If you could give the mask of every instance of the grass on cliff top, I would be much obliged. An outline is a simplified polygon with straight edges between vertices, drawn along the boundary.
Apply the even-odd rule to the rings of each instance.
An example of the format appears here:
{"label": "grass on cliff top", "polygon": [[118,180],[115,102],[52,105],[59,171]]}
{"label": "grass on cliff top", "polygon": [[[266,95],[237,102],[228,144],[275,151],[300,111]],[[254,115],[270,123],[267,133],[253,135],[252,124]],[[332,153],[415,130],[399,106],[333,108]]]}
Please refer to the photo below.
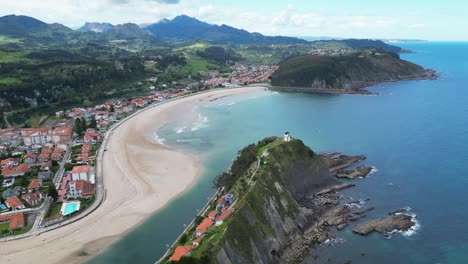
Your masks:
{"label": "grass on cliff top", "polygon": [[13,78],[7,77],[9,78],[0,78],[0,85],[13,85],[20,84],[23,82],[19,79],[17,78]]}
{"label": "grass on cliff top", "polygon": [[257,152],[257,157],[260,157],[263,153],[266,150],[274,148],[284,143],[286,143],[282,140],[284,139],[278,138],[276,140],[264,146],[259,148]]}

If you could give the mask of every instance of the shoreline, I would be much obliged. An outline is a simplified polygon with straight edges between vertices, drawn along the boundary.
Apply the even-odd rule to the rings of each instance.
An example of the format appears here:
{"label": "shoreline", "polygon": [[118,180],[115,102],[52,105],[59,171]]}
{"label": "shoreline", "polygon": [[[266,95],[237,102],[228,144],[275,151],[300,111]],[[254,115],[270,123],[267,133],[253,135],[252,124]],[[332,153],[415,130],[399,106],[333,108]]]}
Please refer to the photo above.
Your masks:
{"label": "shoreline", "polygon": [[104,187],[106,195],[98,208],[88,216],[73,223],[40,235],[2,243],[0,250],[0,262],[5,263],[30,263],[38,259],[44,260],[48,263],[79,263],[89,259],[103,251],[150,217],[166,206],[173,200],[190,189],[202,173],[202,168],[197,157],[169,146],[160,144],[154,140],[153,135],[155,131],[175,118],[184,118],[175,114],[201,103],[208,103],[215,97],[222,97],[266,88],[263,85],[231,89],[212,90],[169,101],[146,108],[120,124],[109,133],[108,146],[103,152],[102,163],[104,175]]}

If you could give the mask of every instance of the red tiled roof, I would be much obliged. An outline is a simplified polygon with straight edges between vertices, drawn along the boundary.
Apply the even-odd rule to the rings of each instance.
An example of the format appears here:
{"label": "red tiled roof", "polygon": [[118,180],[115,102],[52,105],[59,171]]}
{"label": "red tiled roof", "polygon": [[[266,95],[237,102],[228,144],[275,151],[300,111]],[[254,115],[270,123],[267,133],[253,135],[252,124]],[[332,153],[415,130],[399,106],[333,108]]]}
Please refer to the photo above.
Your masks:
{"label": "red tiled roof", "polygon": [[28,186],[28,189],[38,189],[41,185],[42,184],[42,180],[38,179],[33,179]]}
{"label": "red tiled roof", "polygon": [[24,204],[20,201],[18,197],[14,196],[8,198],[5,200],[5,204],[6,203],[13,209],[15,209],[21,206],[24,206]]}
{"label": "red tiled roof", "polygon": [[201,223],[197,226],[196,231],[200,233],[205,231],[207,229],[212,225],[213,225],[213,221],[211,219],[207,218],[206,218],[201,222],[203,223]]}
{"label": "red tiled roof", "polygon": [[8,159],[1,160],[0,165],[1,163],[1,167],[2,166],[8,163],[9,162],[14,162],[18,163],[20,161],[16,158],[6,158]]}
{"label": "red tiled roof", "polygon": [[15,167],[12,165],[8,166],[3,169],[2,170],[2,175],[5,176],[18,175],[26,173],[29,169],[29,167],[27,164],[23,163],[16,167]]}
{"label": "red tiled roof", "polygon": [[216,221],[223,221],[229,217],[233,211],[234,210],[233,208],[229,208],[229,209],[224,210],[219,217],[216,218]]}
{"label": "red tiled roof", "polygon": [[169,261],[178,261],[189,252],[195,248],[193,245],[187,245],[185,246],[180,246],[176,247],[176,248],[173,255],[170,257]]}
{"label": "red tiled roof", "polygon": [[41,199],[41,194],[38,192],[34,192],[36,193],[28,193],[21,196],[28,204],[32,206],[38,204]]}
{"label": "red tiled roof", "polygon": [[0,216],[0,222],[9,222],[10,226],[10,229],[13,230],[19,228],[24,227],[25,222],[24,215],[23,213],[13,213],[15,214],[1,215]]}
{"label": "red tiled roof", "polygon": [[81,180],[77,180],[76,182],[75,180],[76,188],[77,190],[81,190],[81,195],[84,196],[89,196],[94,194],[94,189],[95,191],[94,185],[89,181]]}
{"label": "red tiled roof", "polygon": [[89,173],[91,169],[92,168],[88,165],[84,165],[80,166],[74,166],[72,169],[72,173]]}
{"label": "red tiled roof", "polygon": [[193,244],[200,244],[201,240],[203,239],[205,235],[204,234],[202,235],[193,241]]}
{"label": "red tiled roof", "polygon": [[208,216],[209,218],[213,219],[217,216],[218,212],[217,211],[213,211],[209,213]]}

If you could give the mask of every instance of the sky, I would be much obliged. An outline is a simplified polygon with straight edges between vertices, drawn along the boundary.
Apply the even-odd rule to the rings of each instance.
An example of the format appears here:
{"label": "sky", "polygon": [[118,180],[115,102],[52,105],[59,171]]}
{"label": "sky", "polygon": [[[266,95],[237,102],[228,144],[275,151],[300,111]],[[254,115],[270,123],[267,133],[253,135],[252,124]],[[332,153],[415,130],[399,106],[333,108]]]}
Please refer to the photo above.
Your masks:
{"label": "sky", "polygon": [[213,24],[225,24],[253,32],[259,32],[266,35],[309,36],[317,37],[321,36],[355,38],[448,40],[457,41],[468,40],[468,0],[389,0],[385,1],[371,0],[298,0],[294,1],[260,0],[71,0],[0,0],[0,16],[12,14],[31,16],[48,23],[60,23],[72,28],[78,28],[86,22],[107,22],[115,24],[130,22],[140,24],[153,23],[165,18],[172,18],[178,15],[185,14]]}

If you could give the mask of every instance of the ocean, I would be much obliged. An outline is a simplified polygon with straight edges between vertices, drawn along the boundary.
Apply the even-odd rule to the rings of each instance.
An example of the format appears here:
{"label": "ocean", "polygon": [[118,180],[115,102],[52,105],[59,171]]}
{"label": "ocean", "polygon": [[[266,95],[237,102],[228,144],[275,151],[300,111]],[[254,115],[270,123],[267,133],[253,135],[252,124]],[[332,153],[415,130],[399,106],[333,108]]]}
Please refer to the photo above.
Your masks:
{"label": "ocean", "polygon": [[400,55],[404,59],[438,71],[438,80],[408,81],[378,85],[368,89],[377,95],[344,95],[340,96],[280,93],[268,91],[258,91],[219,99],[194,110],[196,117],[195,122],[184,123],[177,120],[156,131],[158,138],[166,144],[200,155],[205,171],[194,187],[101,254],[91,259],[88,263],[153,263],[160,258],[214,192],[212,181],[216,175],[226,170],[241,148],[262,138],[274,135],[281,136],[286,130],[317,152],[338,151],[348,154],[363,154],[367,156],[366,164],[374,166],[376,171],[367,178],[354,180],[356,187],[340,192],[345,200],[370,199],[362,207],[376,207],[366,219],[382,217],[391,211],[407,208],[416,216],[417,227],[409,232],[393,234],[388,238],[381,234],[372,234],[364,238],[352,233],[349,226],[346,231],[334,231],[337,239],[312,251],[304,263],[343,263],[348,260],[355,263],[468,263],[468,193],[466,189],[468,183],[468,43],[429,42],[425,43],[406,43],[400,45],[415,52]]}

